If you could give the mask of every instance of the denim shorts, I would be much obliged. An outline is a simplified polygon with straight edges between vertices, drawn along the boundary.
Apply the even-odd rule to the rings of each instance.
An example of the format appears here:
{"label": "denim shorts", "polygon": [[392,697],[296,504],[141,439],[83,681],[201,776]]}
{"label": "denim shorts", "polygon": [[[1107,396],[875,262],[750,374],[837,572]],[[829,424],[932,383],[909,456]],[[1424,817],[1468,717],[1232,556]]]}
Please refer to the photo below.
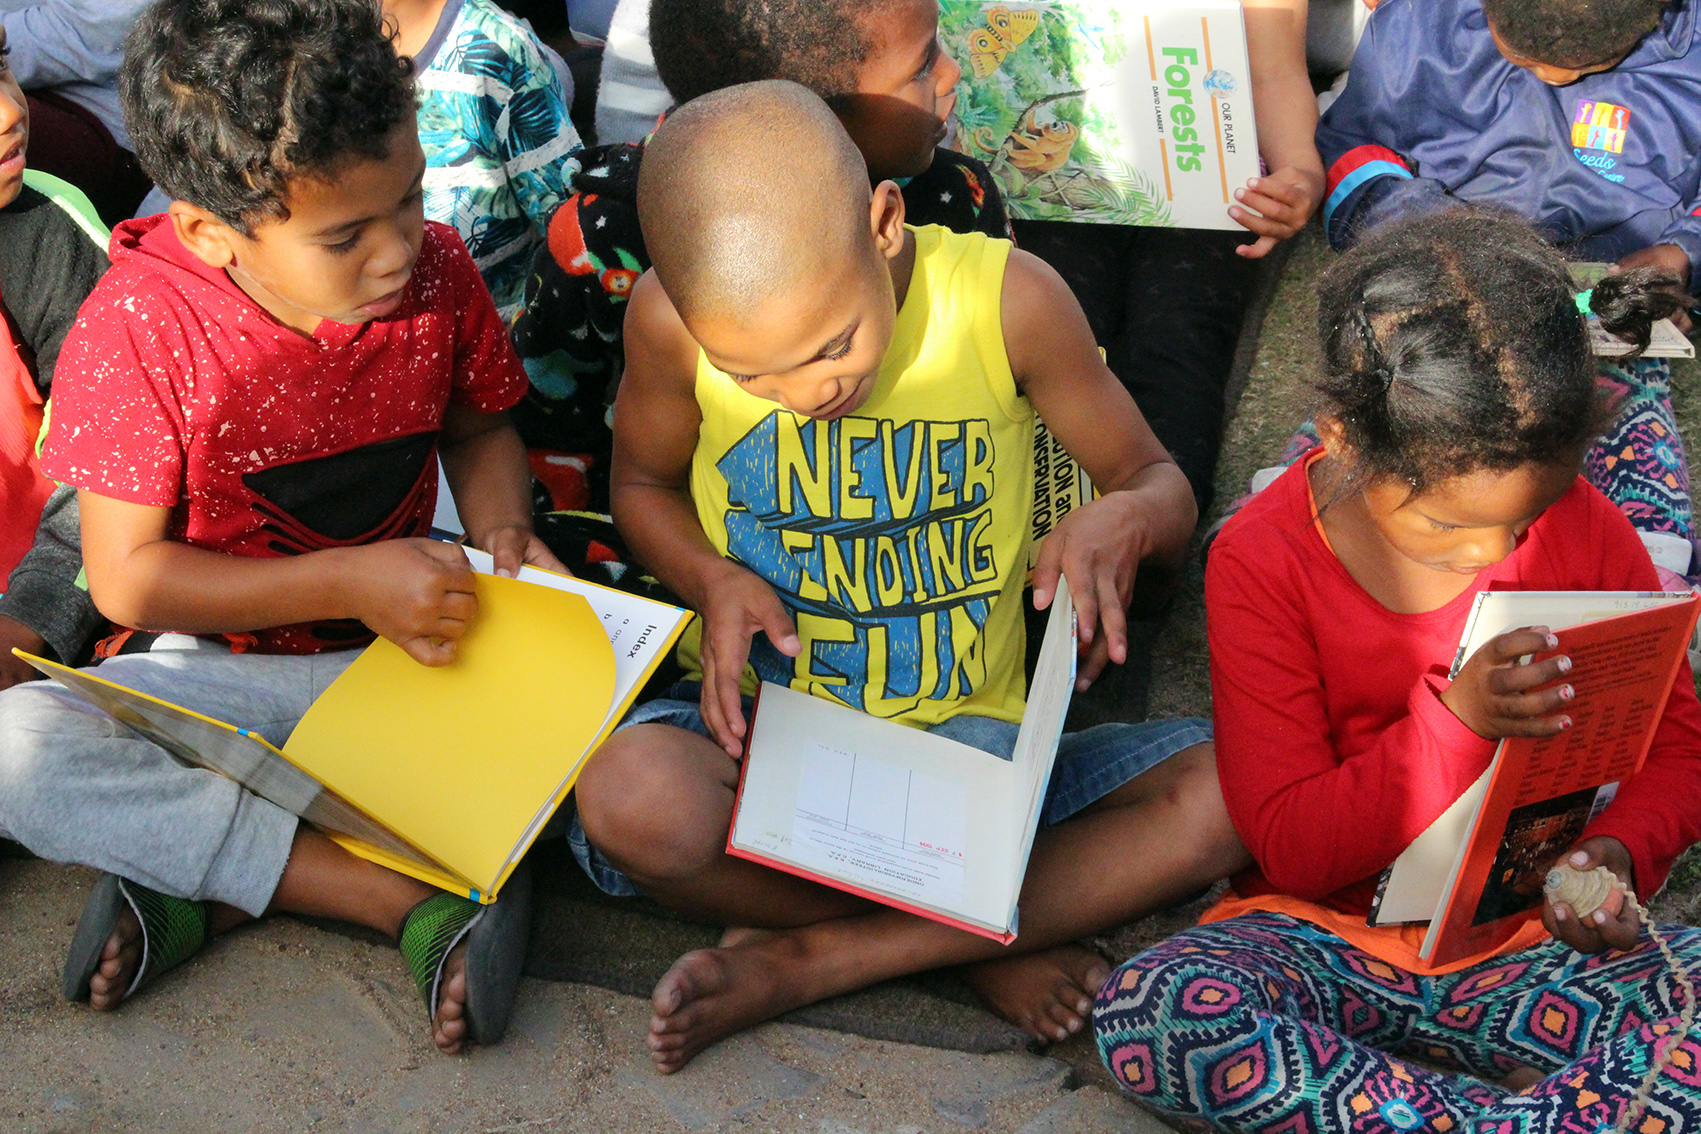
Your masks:
{"label": "denim shorts", "polygon": [[[1062,736],[1040,817],[1040,827],[1049,827],[1072,816],[1181,750],[1213,740],[1211,723],[1198,717],[1130,723],[1109,723]],[[699,684],[684,681],[668,690],[668,696],[637,705],[619,725],[620,730],[638,724],[666,724],[710,736],[700,712]],[[931,727],[928,731],[1007,760],[1011,760],[1020,726],[985,716],[961,714]],[[567,839],[576,860],[599,889],[612,896],[636,896],[642,891],[588,842],[571,797],[568,802]],[[745,698],[742,706],[747,720],[753,710],[753,700]]]}

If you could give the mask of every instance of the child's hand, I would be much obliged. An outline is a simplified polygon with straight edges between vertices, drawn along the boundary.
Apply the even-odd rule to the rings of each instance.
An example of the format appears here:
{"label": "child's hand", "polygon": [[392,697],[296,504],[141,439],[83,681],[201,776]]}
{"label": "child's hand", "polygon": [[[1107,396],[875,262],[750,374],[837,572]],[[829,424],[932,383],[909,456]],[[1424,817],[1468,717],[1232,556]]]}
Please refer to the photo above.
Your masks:
{"label": "child's hand", "polygon": [[765,632],[779,652],[796,658],[801,646],[791,617],[771,586],[751,571],[728,562],[705,592],[707,599],[702,608],[701,658],[703,677],[700,708],[713,738],[735,758],[741,755],[746,726],[742,710],[740,683],[754,633]]}
{"label": "child's hand", "polygon": [[361,556],[356,575],[356,616],[371,630],[395,643],[419,663],[432,666],[445,665],[454,659],[458,642],[478,610],[473,571],[463,552],[456,546],[436,540],[417,538],[383,541],[353,549]]}
{"label": "child's hand", "polygon": [[[1580,953],[1596,954],[1607,949],[1628,950],[1636,944],[1641,934],[1641,920],[1629,901],[1625,901],[1614,915],[1598,909],[1580,921],[1568,904],[1545,902],[1541,919],[1549,932]],[[1589,871],[1603,864],[1617,876],[1628,894],[1634,894],[1633,867],[1629,853],[1621,842],[1609,836],[1596,836],[1579,842],[1565,861],[1580,871]]]}
{"label": "child's hand", "polygon": [[1494,740],[1512,736],[1548,737],[1571,727],[1571,718],[1558,712],[1573,699],[1574,689],[1568,684],[1542,689],[1571,670],[1571,659],[1562,655],[1519,665],[1518,658],[1557,647],[1559,641],[1544,627],[1528,627],[1507,632],[1488,641],[1471,657],[1448,688],[1441,695],[1442,702],[1477,735]]}
{"label": "child's hand", "polygon": [[515,577],[520,566],[531,566],[565,575],[571,575],[570,570],[558,560],[543,542],[528,528],[507,526],[486,533],[481,548],[492,556],[495,574],[505,577]]}
{"label": "child's hand", "polygon": [[24,624],[6,615],[0,615],[0,691],[13,685],[37,679],[42,676],[35,668],[12,653],[14,647],[40,657],[45,648],[44,639]]}
{"label": "child's hand", "polygon": [[1245,187],[1235,191],[1235,199],[1240,204],[1229,208],[1230,217],[1259,237],[1254,243],[1240,246],[1235,250],[1245,258],[1262,258],[1279,242],[1297,234],[1309,220],[1321,201],[1324,185],[1317,173],[1286,165],[1265,176],[1250,178]]}
{"label": "child's hand", "polygon": [[[1677,244],[1660,244],[1641,249],[1622,258],[1607,269],[1609,274],[1641,268],[1654,268],[1677,279],[1686,288],[1691,275],[1691,265],[1688,254]],[[1671,316],[1672,321],[1679,331],[1688,335],[1694,328],[1688,312],[1680,311]]]}
{"label": "child's hand", "polygon": [[1127,610],[1141,556],[1149,538],[1149,526],[1134,494],[1114,491],[1070,513],[1044,538],[1033,575],[1033,600],[1037,610],[1050,606],[1060,573],[1067,578],[1077,614],[1080,661],[1077,676],[1077,691],[1088,688],[1110,660],[1120,664],[1127,658]]}

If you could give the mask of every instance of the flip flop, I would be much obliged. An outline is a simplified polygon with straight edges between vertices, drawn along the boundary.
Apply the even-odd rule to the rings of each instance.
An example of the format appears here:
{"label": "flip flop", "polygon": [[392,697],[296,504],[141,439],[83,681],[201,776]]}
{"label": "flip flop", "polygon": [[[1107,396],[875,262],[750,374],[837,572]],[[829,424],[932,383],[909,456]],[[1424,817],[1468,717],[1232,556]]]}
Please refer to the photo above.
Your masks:
{"label": "flip flop", "polygon": [[208,938],[208,915],[205,903],[173,897],[109,873],[99,879],[89,895],[73,935],[62,976],[62,992],[66,999],[75,1002],[89,1000],[91,979],[100,964],[103,951],[125,907],[133,911],[142,929],[142,960],[122,999],[128,999],[145,985],[198,952]]}
{"label": "flip flop", "polygon": [[416,905],[404,918],[399,947],[426,1005],[429,1018],[435,1019],[445,964],[450,953],[464,938],[467,946],[465,957],[466,1017],[470,1040],[486,1046],[498,1043],[505,1033],[524,963],[531,921],[531,877],[529,867],[523,864],[510,877],[496,902],[485,906],[450,893],[438,893]]}

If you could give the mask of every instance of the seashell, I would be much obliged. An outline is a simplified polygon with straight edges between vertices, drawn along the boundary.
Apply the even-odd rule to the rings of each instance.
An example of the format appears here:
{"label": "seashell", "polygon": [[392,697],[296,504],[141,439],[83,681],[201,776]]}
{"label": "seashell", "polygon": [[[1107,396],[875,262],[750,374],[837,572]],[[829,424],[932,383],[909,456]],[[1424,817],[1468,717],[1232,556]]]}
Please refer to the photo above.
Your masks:
{"label": "seashell", "polygon": [[1622,909],[1626,894],[1621,882],[1611,870],[1602,865],[1588,871],[1581,871],[1564,862],[1550,869],[1544,882],[1544,893],[1550,903],[1566,902],[1580,920],[1587,918],[1597,910],[1604,909],[1609,917],[1616,917]]}

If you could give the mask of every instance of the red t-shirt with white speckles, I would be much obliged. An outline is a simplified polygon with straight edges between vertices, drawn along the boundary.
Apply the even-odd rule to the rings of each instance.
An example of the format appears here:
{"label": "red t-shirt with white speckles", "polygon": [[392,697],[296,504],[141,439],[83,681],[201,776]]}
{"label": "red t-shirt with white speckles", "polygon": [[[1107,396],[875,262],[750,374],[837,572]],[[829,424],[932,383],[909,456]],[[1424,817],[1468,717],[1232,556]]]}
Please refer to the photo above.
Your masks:
{"label": "red t-shirt with white speckles", "polygon": [[[452,227],[427,222],[420,256],[399,308],[391,316],[354,326],[323,320],[311,337],[281,325],[218,269],[209,267],[182,246],[164,215],[120,224],[111,239],[112,266],[86,301],[59,357],[50,434],[41,462],[48,475],[100,495],[138,504],[171,508],[170,539],[228,554],[263,558],[428,534],[437,491],[437,436],[450,403],[483,412],[505,411],[522,397],[527,381],[477,269]],[[333,621],[271,628],[229,637],[240,647],[268,653],[313,653],[365,644],[373,635],[359,622]]]}

